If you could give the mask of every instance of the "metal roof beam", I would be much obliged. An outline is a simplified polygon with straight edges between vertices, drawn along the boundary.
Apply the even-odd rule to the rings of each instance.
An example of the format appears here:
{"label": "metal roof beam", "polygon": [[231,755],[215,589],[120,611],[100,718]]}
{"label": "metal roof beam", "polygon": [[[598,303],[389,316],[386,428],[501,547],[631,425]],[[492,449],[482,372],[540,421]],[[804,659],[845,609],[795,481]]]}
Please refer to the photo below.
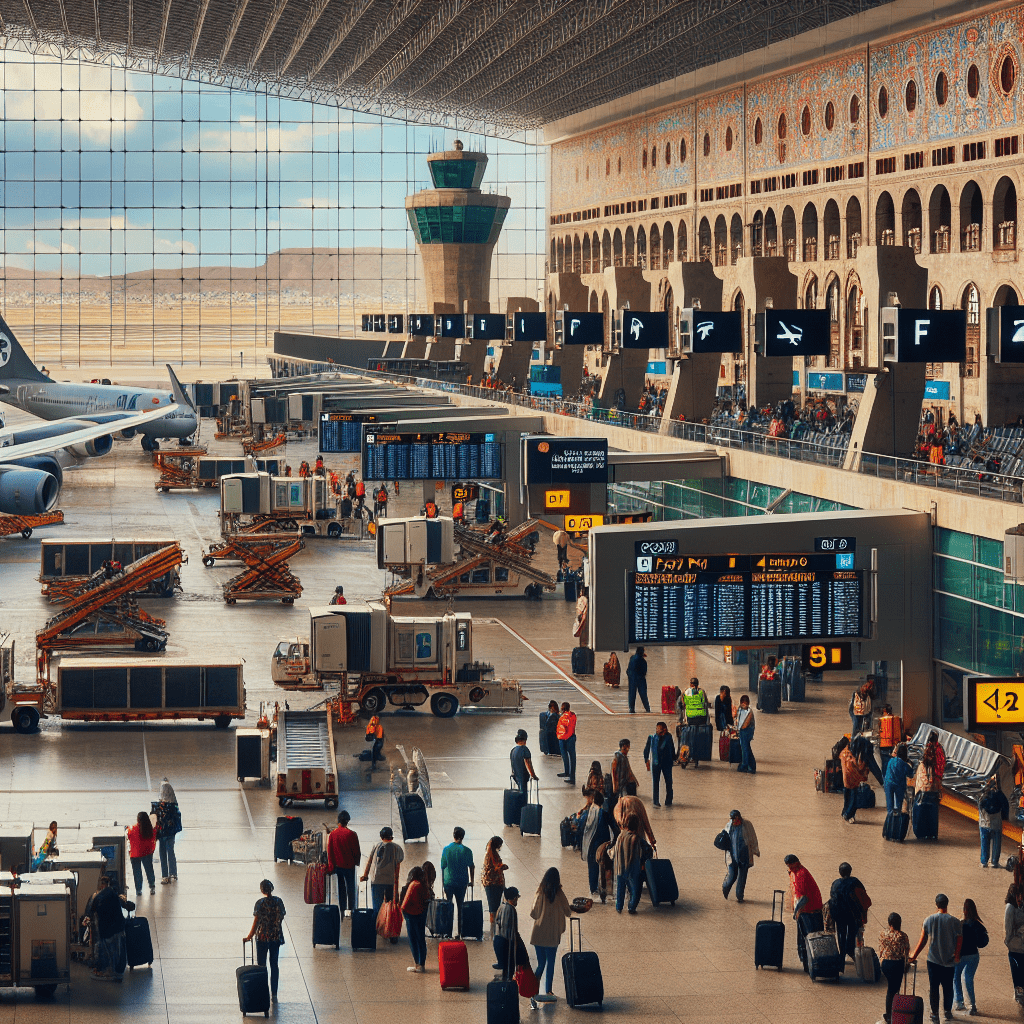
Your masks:
{"label": "metal roof beam", "polygon": [[364,14],[370,10],[373,4],[373,0],[351,0],[344,18],[332,34],[326,46],[307,75],[307,84],[313,82],[333,55],[342,44],[352,33]]}
{"label": "metal roof beam", "polygon": [[34,35],[38,35],[38,27],[31,6],[30,0],[23,0],[23,4],[31,30]]}
{"label": "metal roof beam", "polygon": [[[133,29],[134,7],[134,0],[127,0],[126,48],[125,53],[126,61],[130,59],[133,45]],[[59,0],[62,19],[65,33],[68,33],[67,23],[65,17],[64,0]]]}
{"label": "metal roof beam", "polygon": [[306,16],[278,73],[279,80],[286,72],[304,45],[317,22],[331,0],[315,0]]}
{"label": "metal roof beam", "polygon": [[95,36],[97,44],[102,46],[101,30],[99,8],[99,0],[93,0],[93,14],[95,30]]}
{"label": "metal roof beam", "polygon": [[235,8],[221,52],[217,67],[216,73],[220,73],[237,34],[248,4],[248,0],[235,0]]}
{"label": "metal roof beam", "polygon": [[155,62],[158,67],[162,59],[165,43],[171,8],[171,4],[172,0],[163,0],[163,7],[161,27]]}
{"label": "metal roof beam", "polygon": [[289,0],[276,0],[273,10],[261,33],[256,46],[247,63],[247,71],[251,74],[256,66],[287,6]]}
{"label": "metal roof beam", "polygon": [[65,0],[58,0],[60,18],[63,32],[66,36],[70,34],[65,5]]}
{"label": "metal roof beam", "polygon": [[202,29],[210,4],[211,0],[201,0],[200,6],[194,28],[190,45],[187,68],[191,69],[199,43]]}
{"label": "metal roof beam", "polygon": [[370,38],[363,41],[353,59],[346,68],[339,70],[337,82],[340,87],[352,79],[371,57],[380,52],[389,40],[422,5],[425,0],[401,0],[401,2],[392,8],[386,18],[378,25]]}

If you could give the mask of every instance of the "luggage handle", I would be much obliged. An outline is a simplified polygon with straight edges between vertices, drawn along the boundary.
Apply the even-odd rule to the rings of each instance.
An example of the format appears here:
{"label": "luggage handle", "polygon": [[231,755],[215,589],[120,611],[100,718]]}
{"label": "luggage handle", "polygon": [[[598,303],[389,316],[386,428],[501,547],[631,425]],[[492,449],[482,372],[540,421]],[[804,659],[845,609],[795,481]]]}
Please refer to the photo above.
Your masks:
{"label": "luggage handle", "polygon": [[252,959],[252,965],[256,966],[256,952],[255,939],[242,939],[243,957],[243,966],[249,965],[246,957],[246,950],[247,946],[251,949]]}
{"label": "luggage handle", "polygon": [[[775,910],[777,901],[779,905],[779,922],[784,923],[784,905],[786,890],[773,890],[772,917],[773,922],[775,919]],[[782,898],[777,900],[777,896]]]}
{"label": "luggage handle", "polygon": [[535,789],[536,795],[536,804],[540,805],[539,788],[539,778],[532,778],[527,780],[526,802],[527,804],[531,803],[530,796],[532,789]]}
{"label": "luggage handle", "polygon": [[570,916],[569,921],[570,943],[570,953],[577,952],[574,942],[573,924],[575,923],[579,937],[578,940],[579,952],[583,952],[582,941],[581,917],[577,916]]}
{"label": "luggage handle", "polygon": [[[917,962],[915,961],[913,965],[914,969],[913,976],[913,985],[911,995],[912,997],[916,995],[916,988]],[[906,994],[907,980],[909,972],[905,971],[903,981],[903,994]]]}

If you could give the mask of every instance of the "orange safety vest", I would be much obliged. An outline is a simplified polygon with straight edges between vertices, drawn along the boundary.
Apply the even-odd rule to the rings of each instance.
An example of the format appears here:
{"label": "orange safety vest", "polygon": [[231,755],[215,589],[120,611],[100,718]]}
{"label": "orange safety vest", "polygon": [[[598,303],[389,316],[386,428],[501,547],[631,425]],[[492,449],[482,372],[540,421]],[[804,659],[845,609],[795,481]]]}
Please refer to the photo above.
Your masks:
{"label": "orange safety vest", "polygon": [[437,516],[437,507],[435,503],[427,501],[425,505],[425,514],[427,518],[433,518]]}
{"label": "orange safety vest", "polygon": [[576,722],[576,715],[570,711],[562,714],[558,721],[556,729],[556,737],[560,740],[564,740],[569,738],[575,734]]}
{"label": "orange safety vest", "polygon": [[879,747],[893,748],[903,740],[903,725],[900,716],[890,715],[879,718]]}
{"label": "orange safety vest", "polygon": [[457,502],[453,507],[453,519],[457,521],[464,519],[464,508],[463,503]]}
{"label": "orange safety vest", "polygon": [[361,480],[356,483],[355,492],[357,497],[365,496],[365,483]]}
{"label": "orange safety vest", "polygon": [[384,734],[382,724],[378,716],[373,716],[369,721],[366,732],[366,739],[383,739]]}

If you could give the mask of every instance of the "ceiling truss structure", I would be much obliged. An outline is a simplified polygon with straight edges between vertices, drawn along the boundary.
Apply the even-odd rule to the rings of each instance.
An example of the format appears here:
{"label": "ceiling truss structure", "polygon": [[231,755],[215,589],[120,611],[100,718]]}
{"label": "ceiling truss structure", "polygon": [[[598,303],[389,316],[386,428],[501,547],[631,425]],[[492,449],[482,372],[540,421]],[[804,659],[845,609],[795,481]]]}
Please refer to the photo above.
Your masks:
{"label": "ceiling truss structure", "polygon": [[120,67],[455,127],[507,134],[533,129],[659,83],[882,5],[893,0],[344,0],[58,0],[0,0],[0,46],[74,60],[109,62]]}

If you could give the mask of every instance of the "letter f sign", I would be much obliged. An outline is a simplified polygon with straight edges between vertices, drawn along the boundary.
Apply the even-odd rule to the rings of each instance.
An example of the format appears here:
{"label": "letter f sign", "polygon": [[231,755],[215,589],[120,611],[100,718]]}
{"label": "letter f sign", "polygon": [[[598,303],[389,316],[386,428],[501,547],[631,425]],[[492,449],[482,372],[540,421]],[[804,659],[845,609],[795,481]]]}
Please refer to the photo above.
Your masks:
{"label": "letter f sign", "polygon": [[927,337],[930,324],[930,320],[915,320],[915,346],[920,345],[923,338]]}

